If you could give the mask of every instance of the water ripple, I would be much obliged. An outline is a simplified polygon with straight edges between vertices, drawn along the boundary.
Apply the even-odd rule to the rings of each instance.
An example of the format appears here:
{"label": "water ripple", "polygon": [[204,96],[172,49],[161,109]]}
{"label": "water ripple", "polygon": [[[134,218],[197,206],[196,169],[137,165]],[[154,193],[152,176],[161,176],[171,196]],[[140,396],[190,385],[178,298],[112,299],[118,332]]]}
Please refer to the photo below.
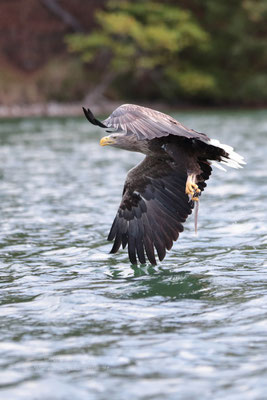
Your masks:
{"label": "water ripple", "polygon": [[265,205],[267,160],[267,120],[264,111],[242,112],[187,112],[177,116],[185,124],[216,137],[212,132],[220,132],[220,140],[235,146],[248,162],[244,170],[215,171],[201,200],[198,235],[194,236],[193,217],[188,220],[184,233],[160,265],[130,266],[125,250],[114,256],[109,254],[110,244],[105,240],[120,200],[123,183],[127,171],[141,159],[141,155],[98,147],[99,133],[81,119],[33,119],[2,121],[0,125],[0,163],[1,201],[0,264],[1,271],[0,394],[4,400],[44,399],[110,399],[123,400],[130,395],[131,399],[199,399],[199,392],[207,399],[262,399],[266,397],[267,347],[267,238]]}

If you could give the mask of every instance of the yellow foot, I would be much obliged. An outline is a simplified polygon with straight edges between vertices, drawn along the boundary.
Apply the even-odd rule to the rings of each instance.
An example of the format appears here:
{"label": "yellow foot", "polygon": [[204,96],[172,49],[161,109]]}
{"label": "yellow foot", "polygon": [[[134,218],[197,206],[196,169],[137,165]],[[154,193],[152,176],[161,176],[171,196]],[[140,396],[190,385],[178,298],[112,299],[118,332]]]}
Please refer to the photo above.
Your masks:
{"label": "yellow foot", "polygon": [[193,175],[188,175],[187,181],[186,184],[186,188],[185,193],[191,196],[191,200],[195,201],[199,201],[198,196],[201,191],[198,187],[198,185],[194,183],[195,176]]}

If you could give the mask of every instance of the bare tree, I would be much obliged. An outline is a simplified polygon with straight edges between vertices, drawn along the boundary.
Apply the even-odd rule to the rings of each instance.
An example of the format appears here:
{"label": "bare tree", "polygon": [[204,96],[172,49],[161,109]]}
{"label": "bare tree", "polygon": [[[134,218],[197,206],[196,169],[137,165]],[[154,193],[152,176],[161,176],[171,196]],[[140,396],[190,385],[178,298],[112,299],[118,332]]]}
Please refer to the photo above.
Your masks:
{"label": "bare tree", "polygon": [[82,32],[85,30],[84,29],[79,21],[71,14],[62,7],[57,1],[58,0],[40,0],[43,5],[50,11],[55,15],[61,19],[65,24],[69,26],[76,32]]}

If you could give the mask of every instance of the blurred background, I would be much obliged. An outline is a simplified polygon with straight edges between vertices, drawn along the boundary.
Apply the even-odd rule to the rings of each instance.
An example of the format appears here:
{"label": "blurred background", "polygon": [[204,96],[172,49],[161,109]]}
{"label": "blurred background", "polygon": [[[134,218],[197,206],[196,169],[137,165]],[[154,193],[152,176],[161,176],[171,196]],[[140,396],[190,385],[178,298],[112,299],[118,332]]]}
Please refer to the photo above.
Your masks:
{"label": "blurred background", "polygon": [[[136,102],[142,104],[158,103],[170,106],[246,106],[261,107],[267,105],[267,0],[238,0],[231,2],[207,0],[124,1],[90,0],[0,0],[0,115],[33,114],[49,114],[52,108],[47,105],[54,103],[54,112],[79,113],[81,103],[85,101],[89,104],[94,103],[99,111],[112,108],[115,102]],[[63,106],[56,108],[55,103]]]}

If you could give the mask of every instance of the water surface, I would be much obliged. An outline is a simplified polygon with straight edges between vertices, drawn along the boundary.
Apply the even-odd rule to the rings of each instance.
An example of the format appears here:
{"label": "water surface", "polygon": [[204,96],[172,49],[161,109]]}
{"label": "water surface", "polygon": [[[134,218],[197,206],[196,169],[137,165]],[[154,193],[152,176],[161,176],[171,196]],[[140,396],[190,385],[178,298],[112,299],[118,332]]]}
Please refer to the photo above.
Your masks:
{"label": "water surface", "polygon": [[201,199],[199,215],[199,234],[195,237],[192,216],[188,220],[178,242],[158,266],[130,266],[125,250],[116,255],[109,255],[110,244],[105,240],[119,204],[123,184],[127,171],[142,159],[141,155],[99,146],[100,131],[89,125],[84,118],[0,120],[0,190],[1,213],[0,248],[1,305],[0,354],[0,398],[5,400],[52,399],[120,400],[235,399],[265,399],[267,391],[267,254],[266,246],[267,140],[267,113],[263,111],[200,112],[179,112],[175,116],[186,125],[234,146],[246,158],[247,166],[241,170],[215,170]]}

